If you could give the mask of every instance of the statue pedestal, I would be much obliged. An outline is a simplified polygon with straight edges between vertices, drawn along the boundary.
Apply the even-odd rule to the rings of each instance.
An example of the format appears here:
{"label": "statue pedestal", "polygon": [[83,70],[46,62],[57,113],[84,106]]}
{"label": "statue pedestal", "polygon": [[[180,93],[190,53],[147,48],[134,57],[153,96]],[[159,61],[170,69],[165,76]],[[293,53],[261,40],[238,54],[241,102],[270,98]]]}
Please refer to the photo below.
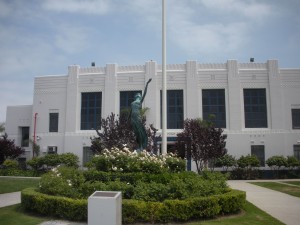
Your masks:
{"label": "statue pedestal", "polygon": [[101,224],[110,225],[121,225],[122,223],[122,196],[121,192],[105,191],[95,191],[88,199],[88,225],[97,225]]}

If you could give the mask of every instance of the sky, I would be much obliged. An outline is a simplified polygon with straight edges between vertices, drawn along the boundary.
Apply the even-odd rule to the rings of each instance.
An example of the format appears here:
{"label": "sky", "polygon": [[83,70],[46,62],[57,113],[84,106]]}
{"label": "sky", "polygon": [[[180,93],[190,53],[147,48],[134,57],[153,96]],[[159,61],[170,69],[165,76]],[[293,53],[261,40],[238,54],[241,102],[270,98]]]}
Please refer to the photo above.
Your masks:
{"label": "sky", "polygon": [[[49,75],[66,75],[68,66],[75,64],[85,67],[91,66],[91,62],[95,62],[96,66],[103,67],[108,63],[116,63],[120,65],[143,65],[147,61],[152,60],[161,65],[162,0],[0,0],[0,122],[5,122],[7,105],[31,105],[33,101],[33,91],[34,77]],[[248,62],[251,57],[255,58],[255,62],[265,62],[269,59],[278,59],[280,68],[300,68],[300,0],[166,0],[167,22],[167,64],[182,64],[189,60],[196,60],[200,63],[224,63],[229,59],[235,59],[241,62]]]}

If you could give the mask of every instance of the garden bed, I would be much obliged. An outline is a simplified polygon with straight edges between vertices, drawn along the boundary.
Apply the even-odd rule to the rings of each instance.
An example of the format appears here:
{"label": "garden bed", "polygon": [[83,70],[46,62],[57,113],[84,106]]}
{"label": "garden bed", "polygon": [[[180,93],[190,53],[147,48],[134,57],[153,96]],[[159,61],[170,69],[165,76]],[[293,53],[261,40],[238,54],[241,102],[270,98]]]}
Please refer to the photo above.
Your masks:
{"label": "garden bed", "polygon": [[[218,215],[230,214],[238,212],[244,206],[246,195],[244,191],[232,190],[227,193],[205,197],[192,198],[183,200],[166,200],[162,202],[151,202],[128,199],[124,199],[122,202],[122,219],[124,224],[142,222],[161,222],[166,223],[171,221],[175,222],[206,218],[212,218]],[[27,188],[22,191],[21,196],[21,204],[24,209],[44,215],[78,221],[87,221],[87,199],[74,199],[65,197],[48,195],[39,192],[33,188]]]}

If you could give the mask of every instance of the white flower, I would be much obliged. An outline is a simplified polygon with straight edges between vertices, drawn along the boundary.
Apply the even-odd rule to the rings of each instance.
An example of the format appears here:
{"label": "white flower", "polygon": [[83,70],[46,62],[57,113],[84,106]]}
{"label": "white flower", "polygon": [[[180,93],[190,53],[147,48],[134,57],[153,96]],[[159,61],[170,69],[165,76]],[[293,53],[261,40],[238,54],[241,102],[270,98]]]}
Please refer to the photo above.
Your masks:
{"label": "white flower", "polygon": [[118,168],[116,167],[112,167],[113,172],[114,171],[117,171]]}
{"label": "white flower", "polygon": [[121,167],[120,169],[121,173],[123,170]]}
{"label": "white flower", "polygon": [[71,180],[67,180],[68,185],[71,186],[72,186]]}

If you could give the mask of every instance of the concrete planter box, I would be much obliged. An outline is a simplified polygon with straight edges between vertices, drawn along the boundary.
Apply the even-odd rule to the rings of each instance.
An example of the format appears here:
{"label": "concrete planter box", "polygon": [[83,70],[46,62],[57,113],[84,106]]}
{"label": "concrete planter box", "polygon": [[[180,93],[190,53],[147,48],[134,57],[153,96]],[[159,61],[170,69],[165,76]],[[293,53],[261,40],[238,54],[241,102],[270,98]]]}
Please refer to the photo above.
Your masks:
{"label": "concrete planter box", "polygon": [[95,191],[88,199],[88,225],[121,225],[122,223],[122,196],[121,192],[105,191]]}

